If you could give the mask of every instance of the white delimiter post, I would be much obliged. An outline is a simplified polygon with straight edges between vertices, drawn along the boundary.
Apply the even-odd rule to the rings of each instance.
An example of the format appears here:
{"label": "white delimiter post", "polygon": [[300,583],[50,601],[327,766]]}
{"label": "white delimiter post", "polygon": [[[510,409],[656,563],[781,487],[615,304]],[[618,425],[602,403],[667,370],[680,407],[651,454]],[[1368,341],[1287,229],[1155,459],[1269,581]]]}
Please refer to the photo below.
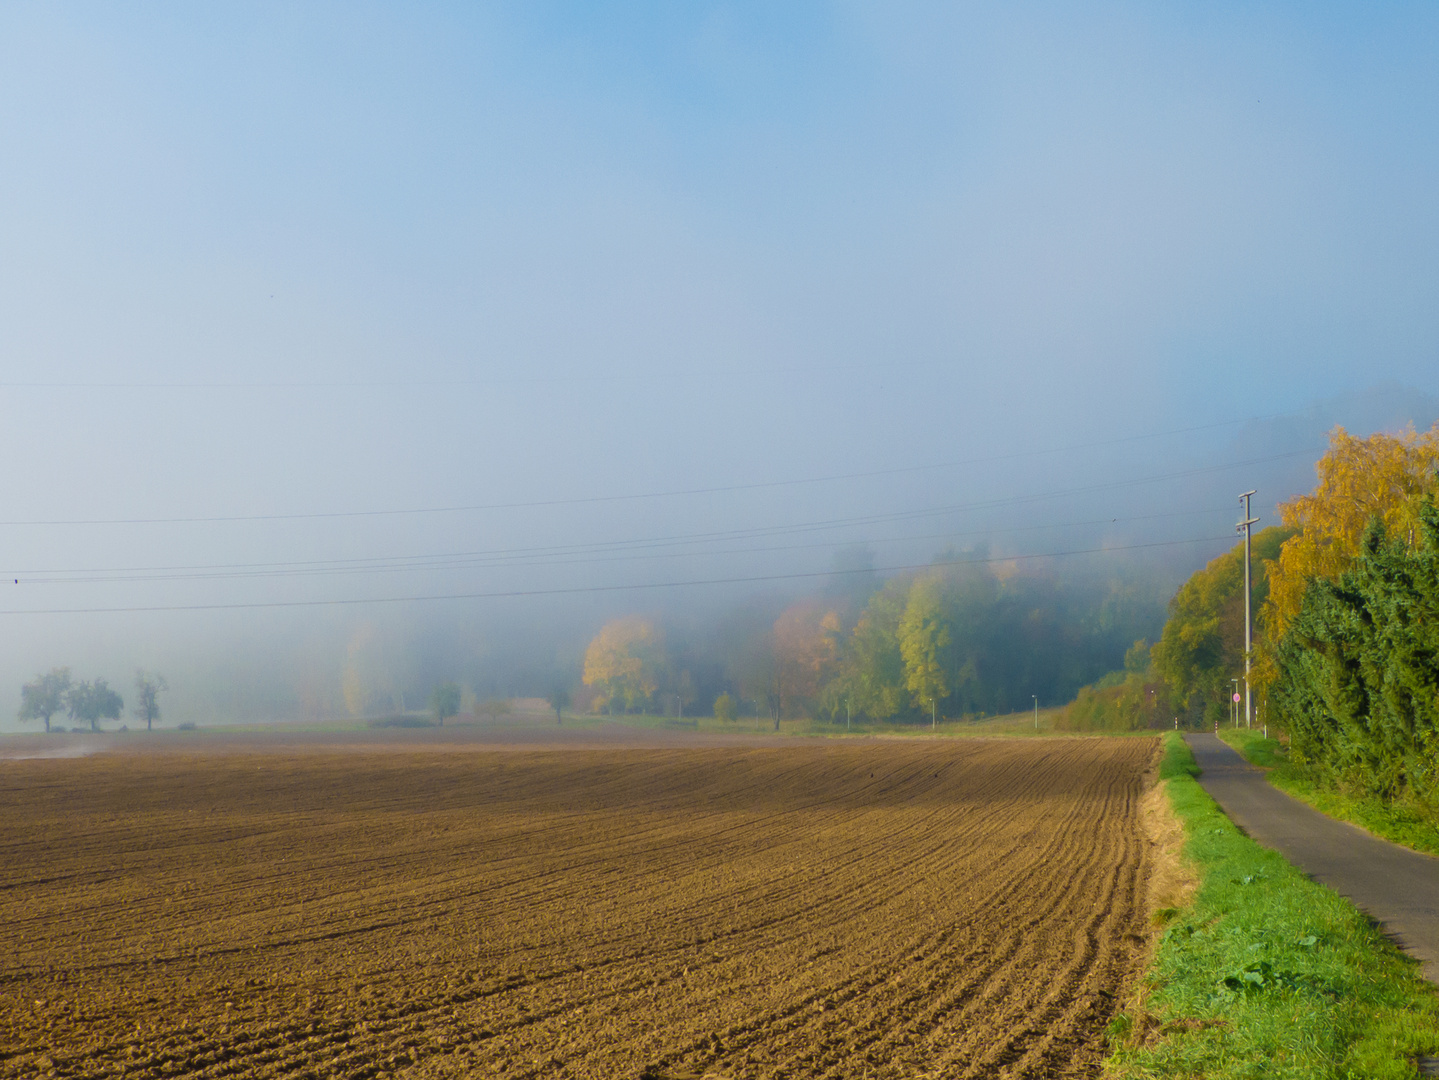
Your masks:
{"label": "white delimiter post", "polygon": [[1243,519],[1237,526],[1237,531],[1242,531],[1245,539],[1244,570],[1245,630],[1244,653],[1245,664],[1244,681],[1244,704],[1246,729],[1251,727],[1251,704],[1250,675],[1252,643],[1251,588],[1251,526],[1260,520],[1251,515],[1250,499],[1257,492],[1252,490],[1239,495],[1244,507]]}

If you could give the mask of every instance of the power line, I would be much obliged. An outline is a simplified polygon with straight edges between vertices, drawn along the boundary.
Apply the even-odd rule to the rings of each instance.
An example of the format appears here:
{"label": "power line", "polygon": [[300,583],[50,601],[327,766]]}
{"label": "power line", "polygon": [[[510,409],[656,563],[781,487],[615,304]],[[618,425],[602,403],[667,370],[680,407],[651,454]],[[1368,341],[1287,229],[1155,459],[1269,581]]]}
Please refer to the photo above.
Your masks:
{"label": "power line", "polygon": [[264,601],[179,605],[36,609],[0,609],[0,616],[181,612],[186,611],[235,610],[347,606],[457,600],[519,598],[558,595],[588,594],[716,585],[753,584],[778,581],[823,578],[873,573],[895,573],[945,566],[980,565],[1186,545],[1233,539],[1227,535],[1121,546],[1082,549],[1029,555],[947,560],[854,570],[838,570],[601,586],[583,586],[541,589],[432,594],[390,597],[286,601]]}
{"label": "power line", "polygon": [[[617,552],[608,546],[583,545],[468,551],[343,559],[137,567],[90,568],[9,571],[26,585],[223,580],[472,569],[478,567],[583,565],[598,563],[781,552],[833,547],[833,541],[770,546],[639,553],[647,542],[637,540],[634,547]],[[885,544],[976,536],[986,536],[1128,523],[1228,512],[1227,506],[1203,509],[991,529],[863,538],[852,543]]]}
{"label": "power line", "polygon": [[[412,508],[262,514],[128,518],[0,520],[0,527],[38,527],[232,523],[274,521],[325,520],[441,514],[588,505],[771,489],[908,474],[1047,455],[1120,444],[1158,437],[1165,432],[1043,450],[1027,451],[941,463],[796,479],[631,494]],[[1204,467],[1130,481],[1119,481],[1079,488],[1055,494],[1080,493],[1194,475],[1269,462],[1307,454],[1322,453],[1323,448],[1308,448],[1222,465]],[[1014,501],[1027,501],[1023,497],[1013,500],[997,500],[975,506],[999,505]],[[1222,425],[1206,425],[1181,431],[1195,431]],[[1031,500],[1055,497],[1051,494],[1027,497]]]}

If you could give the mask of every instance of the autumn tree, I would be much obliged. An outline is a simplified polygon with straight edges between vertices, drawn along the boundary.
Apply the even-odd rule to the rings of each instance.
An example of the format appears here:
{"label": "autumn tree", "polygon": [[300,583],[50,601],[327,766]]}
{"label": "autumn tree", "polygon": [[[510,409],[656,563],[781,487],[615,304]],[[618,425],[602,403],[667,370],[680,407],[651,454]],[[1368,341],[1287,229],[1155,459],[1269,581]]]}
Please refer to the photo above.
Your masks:
{"label": "autumn tree", "polygon": [[746,700],[753,702],[756,717],[767,714],[774,717],[777,706],[775,692],[778,681],[776,676],[777,668],[773,639],[773,630],[771,626],[761,632],[753,633],[747,638],[730,667],[740,694]]}
{"label": "autumn tree", "polygon": [[903,614],[898,627],[898,641],[904,665],[905,684],[918,708],[929,705],[933,727],[937,717],[937,701],[949,694],[949,683],[944,660],[952,638],[949,616],[940,578],[936,575],[928,574],[915,579],[910,588]]}
{"label": "autumn tree", "polygon": [[[1412,427],[1396,435],[1378,433],[1358,438],[1339,426],[1331,432],[1329,449],[1316,465],[1319,483],[1312,493],[1294,498],[1279,507],[1282,522],[1298,532],[1287,541],[1269,570],[1270,588],[1262,616],[1268,638],[1278,642],[1300,610],[1306,588],[1315,579],[1335,581],[1358,557],[1370,521],[1377,518],[1389,538],[1414,546],[1423,495],[1436,491],[1436,472],[1439,468],[1439,426],[1438,422],[1427,432],[1418,436]],[[1266,665],[1265,682],[1273,675]]]}
{"label": "autumn tree", "polygon": [[153,721],[160,718],[160,710],[158,704],[158,694],[168,689],[168,683],[162,675],[148,673],[142,669],[138,669],[135,676],[136,698],[135,710],[137,717],[145,720],[148,730],[153,730]]}
{"label": "autumn tree", "polygon": [[51,716],[66,709],[68,696],[72,683],[69,667],[59,667],[46,674],[37,676],[35,680],[22,686],[19,720],[42,720],[48,734],[51,729]]}
{"label": "autumn tree", "polygon": [[[1196,571],[1172,599],[1160,642],[1151,650],[1155,669],[1168,686],[1175,704],[1182,710],[1205,714],[1207,722],[1227,715],[1227,702],[1232,679],[1243,672],[1243,546],[1242,542]],[[1273,525],[1252,536],[1253,562],[1251,606],[1257,611],[1269,595],[1269,572],[1294,530]]]}
{"label": "autumn tree", "polygon": [[617,702],[627,712],[648,702],[658,687],[663,663],[663,643],[661,635],[651,622],[635,615],[608,622],[592,640],[586,651],[583,675],[584,684],[596,690],[595,707],[612,713]]}
{"label": "autumn tree", "polygon": [[825,681],[830,675],[838,654],[837,639],[841,628],[838,614],[816,601],[805,601],[788,607],[773,625],[774,671],[776,683],[776,727],[787,706],[791,712],[817,698]]}

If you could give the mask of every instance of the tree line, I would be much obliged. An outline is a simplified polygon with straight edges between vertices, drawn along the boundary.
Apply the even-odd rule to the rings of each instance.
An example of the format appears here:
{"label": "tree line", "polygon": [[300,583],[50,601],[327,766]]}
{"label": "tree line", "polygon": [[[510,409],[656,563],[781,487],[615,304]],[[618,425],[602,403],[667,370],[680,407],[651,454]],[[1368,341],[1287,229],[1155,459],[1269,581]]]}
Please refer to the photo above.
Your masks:
{"label": "tree line", "polygon": [[750,625],[745,633],[716,634],[707,650],[684,635],[672,635],[659,619],[635,614],[610,621],[593,637],[584,655],[581,703],[594,711],[619,714],[652,710],[681,716],[694,709],[732,716],[742,711],[772,720],[800,716],[914,723],[998,714],[1028,707],[1036,697],[1047,704],[1071,697],[1079,686],[1117,664],[1136,632],[1154,632],[1162,618],[1162,607],[1133,586],[1112,582],[1075,588],[1041,574],[1022,575],[1007,565],[997,569],[984,551],[943,553],[931,567],[846,592],[806,596],[788,603],[769,622]]}
{"label": "tree line", "polygon": [[[124,707],[124,700],[103,678],[75,681],[68,667],[58,667],[22,685],[19,719],[23,721],[42,721],[48,734],[52,729],[52,718],[58,714],[66,714],[72,723],[77,721],[88,724],[91,731],[99,731],[101,719],[119,720]],[[134,714],[144,720],[149,731],[160,716],[158,695],[169,688],[163,676],[139,669],[135,676],[136,702]]]}
{"label": "tree line", "polygon": [[[1439,801],[1439,505],[1439,428],[1357,437],[1337,427],[1319,463],[1316,489],[1280,506],[1281,523],[1254,536],[1251,607],[1257,612],[1252,684],[1261,722],[1288,735],[1293,761],[1339,788],[1436,807]],[[1172,599],[1162,635],[1152,649],[1133,651],[1126,671],[1082,690],[1063,718],[1069,727],[1164,727],[1173,719],[1206,724],[1228,721],[1231,695],[1244,676],[1242,544],[1194,574]]]}

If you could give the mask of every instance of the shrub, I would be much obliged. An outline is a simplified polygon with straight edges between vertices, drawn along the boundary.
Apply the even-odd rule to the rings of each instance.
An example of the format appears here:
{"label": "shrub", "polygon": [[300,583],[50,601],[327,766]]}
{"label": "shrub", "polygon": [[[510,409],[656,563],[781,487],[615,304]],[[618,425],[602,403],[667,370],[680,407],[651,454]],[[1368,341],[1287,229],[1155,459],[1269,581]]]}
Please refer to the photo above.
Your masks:
{"label": "shrub", "polygon": [[736,704],[731,695],[726,692],[717,697],[714,704],[714,715],[716,719],[725,722],[733,721],[737,714]]}

